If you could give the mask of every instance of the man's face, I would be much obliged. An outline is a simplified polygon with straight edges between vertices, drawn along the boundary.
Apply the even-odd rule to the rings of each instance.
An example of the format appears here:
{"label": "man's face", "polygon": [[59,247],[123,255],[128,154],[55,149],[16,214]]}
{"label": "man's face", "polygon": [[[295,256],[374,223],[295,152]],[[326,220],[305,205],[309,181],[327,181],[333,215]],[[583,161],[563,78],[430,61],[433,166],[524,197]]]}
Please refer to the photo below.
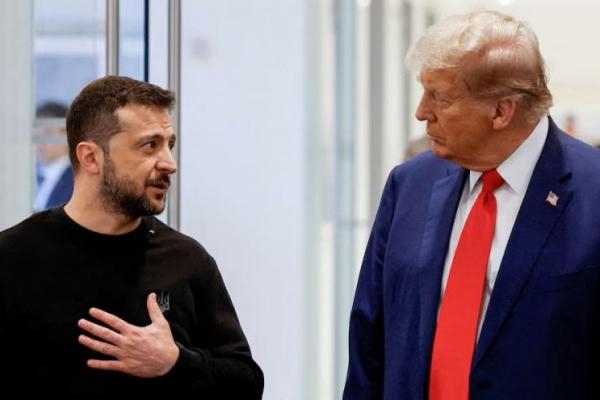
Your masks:
{"label": "man's face", "polygon": [[100,192],[108,208],[127,216],[135,218],[145,215],[155,215],[163,211],[166,203],[166,195],[170,185],[170,175],[177,171],[171,150],[176,140],[167,111],[152,107],[130,104],[116,111],[122,128],[120,132],[111,137],[108,144],[108,152],[105,156],[102,171]]}
{"label": "man's face", "polygon": [[417,119],[427,123],[427,133],[430,139],[433,153],[439,157],[447,159],[467,168],[476,165],[487,157],[487,153],[492,142],[491,118],[493,109],[482,101],[474,99],[470,93],[465,83],[456,79],[456,72],[447,70],[422,71],[420,78],[424,91],[415,115]]}

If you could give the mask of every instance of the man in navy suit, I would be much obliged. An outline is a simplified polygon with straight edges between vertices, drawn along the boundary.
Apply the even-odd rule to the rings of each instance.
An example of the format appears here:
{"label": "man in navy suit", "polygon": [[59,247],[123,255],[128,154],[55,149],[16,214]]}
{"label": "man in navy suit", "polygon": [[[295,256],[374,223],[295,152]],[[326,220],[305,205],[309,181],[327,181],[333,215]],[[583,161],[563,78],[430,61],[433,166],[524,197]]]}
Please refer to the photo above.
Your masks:
{"label": "man in navy suit", "polygon": [[39,143],[37,147],[38,161],[36,167],[36,194],[33,207],[34,211],[40,211],[65,204],[71,197],[73,190],[73,174],[68,155],[68,149],[66,141],[66,131],[63,124],[67,113],[67,106],[57,102],[46,102],[39,107],[36,114],[38,118],[53,118],[63,126],[55,126],[51,123],[43,129],[42,134],[43,142]]}
{"label": "man in navy suit", "polygon": [[397,167],[389,175],[364,257],[351,314],[349,363],[344,399],[445,400],[466,399],[600,399],[600,382],[595,371],[600,357],[600,152],[562,132],[547,114],[552,103],[537,38],[525,24],[501,13],[481,12],[448,18],[430,28],[410,51],[407,60],[418,73],[424,91],[415,116],[426,123],[432,149]]}

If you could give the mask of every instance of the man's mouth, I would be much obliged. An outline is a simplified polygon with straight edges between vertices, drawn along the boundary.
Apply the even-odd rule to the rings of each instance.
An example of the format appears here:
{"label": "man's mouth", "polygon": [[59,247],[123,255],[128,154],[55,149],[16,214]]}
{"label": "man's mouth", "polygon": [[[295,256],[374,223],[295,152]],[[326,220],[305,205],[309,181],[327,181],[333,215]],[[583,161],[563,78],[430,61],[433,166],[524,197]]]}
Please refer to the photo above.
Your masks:
{"label": "man's mouth", "polygon": [[430,140],[438,143],[442,141],[442,139],[440,137],[433,134],[429,132],[427,132],[427,135]]}
{"label": "man's mouth", "polygon": [[169,188],[169,184],[163,183],[157,183],[159,184],[154,184],[150,186],[153,187],[164,190],[168,190]]}
{"label": "man's mouth", "polygon": [[170,180],[163,177],[162,178],[149,180],[147,183],[147,187],[152,187],[163,190],[168,190],[170,186]]}

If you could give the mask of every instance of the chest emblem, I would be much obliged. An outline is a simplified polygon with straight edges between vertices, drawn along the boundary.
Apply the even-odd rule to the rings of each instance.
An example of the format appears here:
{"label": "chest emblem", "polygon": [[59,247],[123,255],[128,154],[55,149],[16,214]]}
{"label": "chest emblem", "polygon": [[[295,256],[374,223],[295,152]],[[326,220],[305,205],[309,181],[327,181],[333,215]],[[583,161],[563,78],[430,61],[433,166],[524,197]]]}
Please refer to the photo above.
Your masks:
{"label": "chest emblem", "polygon": [[168,291],[164,290],[158,290],[156,294],[157,298],[157,302],[161,311],[163,313],[169,310],[170,310],[170,296]]}

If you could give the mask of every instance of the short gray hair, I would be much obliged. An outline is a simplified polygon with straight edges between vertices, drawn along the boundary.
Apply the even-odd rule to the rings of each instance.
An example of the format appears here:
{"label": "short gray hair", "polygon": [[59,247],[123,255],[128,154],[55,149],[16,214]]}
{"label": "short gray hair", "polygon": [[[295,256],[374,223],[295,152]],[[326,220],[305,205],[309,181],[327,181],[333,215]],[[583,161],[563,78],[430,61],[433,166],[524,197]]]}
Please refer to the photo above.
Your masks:
{"label": "short gray hair", "polygon": [[415,73],[441,69],[456,69],[459,74],[458,78],[463,80],[473,95],[480,98],[497,99],[513,97],[521,104],[522,115],[527,121],[536,122],[545,114],[552,105],[552,96],[548,88],[544,62],[539,49],[539,43],[535,34],[527,24],[514,18],[495,11],[484,11],[449,17],[428,28],[420,39],[410,49],[406,59],[408,67]]}

